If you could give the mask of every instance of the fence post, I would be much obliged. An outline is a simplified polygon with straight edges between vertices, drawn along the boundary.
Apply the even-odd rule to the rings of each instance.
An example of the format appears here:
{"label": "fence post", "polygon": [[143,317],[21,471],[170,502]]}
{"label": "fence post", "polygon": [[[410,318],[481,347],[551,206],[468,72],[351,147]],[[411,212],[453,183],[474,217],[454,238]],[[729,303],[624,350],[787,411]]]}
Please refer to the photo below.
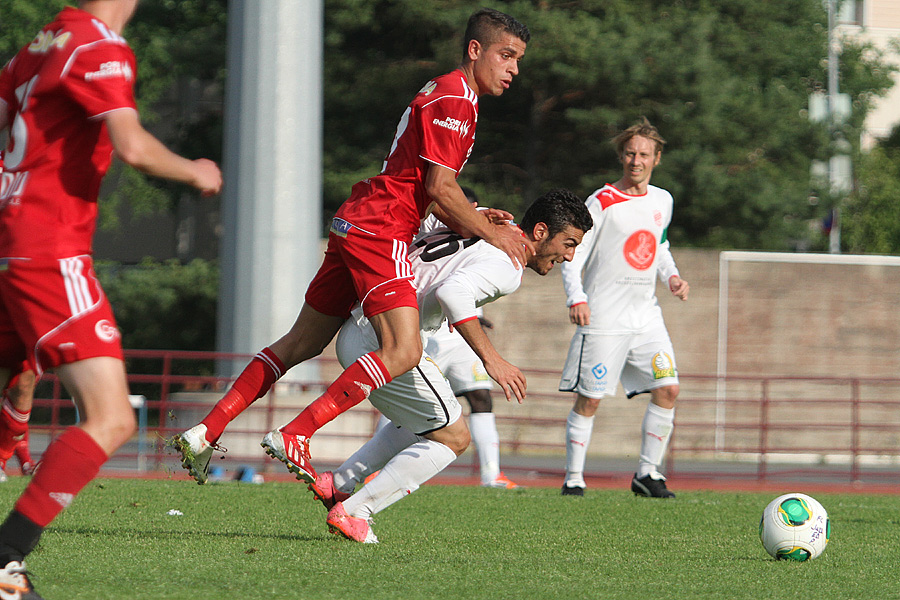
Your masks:
{"label": "fence post", "polygon": [[757,481],[764,481],[767,476],[767,452],[768,436],[769,414],[769,380],[763,378],[761,388],[761,402],[760,413],[759,436],[759,457],[757,477]]}
{"label": "fence post", "polygon": [[851,382],[851,479],[853,483],[858,483],[860,479],[859,454],[860,436],[860,383],[858,379],[853,379]]}

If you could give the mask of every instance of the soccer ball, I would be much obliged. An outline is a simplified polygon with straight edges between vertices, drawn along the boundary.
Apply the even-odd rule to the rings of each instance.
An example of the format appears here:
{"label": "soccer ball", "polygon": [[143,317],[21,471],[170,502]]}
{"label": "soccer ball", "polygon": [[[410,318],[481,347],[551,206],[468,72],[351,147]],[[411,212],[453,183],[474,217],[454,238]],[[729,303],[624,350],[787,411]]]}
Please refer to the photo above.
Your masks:
{"label": "soccer ball", "polygon": [[774,558],[801,561],[811,560],[819,556],[824,550],[831,536],[831,527],[827,512],[821,504],[810,496],[798,492],[780,496],[771,501],[763,512],[759,527],[760,540],[768,553]]}

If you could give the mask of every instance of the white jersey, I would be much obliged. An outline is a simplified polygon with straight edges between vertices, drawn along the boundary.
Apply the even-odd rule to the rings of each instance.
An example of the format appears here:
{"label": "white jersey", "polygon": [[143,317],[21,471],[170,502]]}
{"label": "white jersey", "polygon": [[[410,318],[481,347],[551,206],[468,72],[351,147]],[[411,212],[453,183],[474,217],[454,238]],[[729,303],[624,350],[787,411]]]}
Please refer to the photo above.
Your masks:
{"label": "white jersey", "polygon": [[627,194],[608,184],[592,194],[585,202],[595,225],[586,233],[571,262],[563,264],[561,268],[568,306],[587,301],[590,311],[590,324],[576,330],[585,333],[625,333],[642,331],[653,324],[662,322],[662,314],[656,299],[656,275],[668,288],[668,278],[679,274],[665,237],[672,216],[673,198],[667,191],[651,185],[643,196]]}
{"label": "white jersey", "polygon": [[409,256],[415,277],[420,315],[420,327],[424,334],[429,335],[439,329],[445,317],[452,325],[478,317],[477,308],[518,290],[524,270],[516,268],[504,252],[478,238],[464,238],[436,220],[426,223],[410,245]]}

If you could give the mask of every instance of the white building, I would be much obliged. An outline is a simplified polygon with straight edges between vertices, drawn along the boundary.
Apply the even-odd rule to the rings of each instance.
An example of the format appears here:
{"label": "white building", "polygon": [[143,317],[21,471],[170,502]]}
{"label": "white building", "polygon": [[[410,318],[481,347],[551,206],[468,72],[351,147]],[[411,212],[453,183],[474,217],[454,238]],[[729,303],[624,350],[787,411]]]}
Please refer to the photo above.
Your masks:
{"label": "white building", "polygon": [[[900,66],[900,53],[891,47],[891,40],[900,39],[900,0],[841,0],[837,22],[841,34],[872,42],[877,47],[886,51],[887,60]],[[900,74],[894,73],[895,84],[886,97],[878,99],[874,109],[868,116],[862,142],[864,148],[870,148],[877,139],[888,135],[900,122]]]}

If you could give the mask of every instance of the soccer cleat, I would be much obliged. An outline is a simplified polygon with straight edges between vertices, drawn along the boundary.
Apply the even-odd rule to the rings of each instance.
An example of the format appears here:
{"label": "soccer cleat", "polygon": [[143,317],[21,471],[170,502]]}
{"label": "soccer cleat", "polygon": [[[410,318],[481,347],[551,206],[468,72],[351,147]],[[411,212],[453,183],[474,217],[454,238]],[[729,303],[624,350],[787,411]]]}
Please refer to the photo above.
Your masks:
{"label": "soccer cleat", "polygon": [[309,439],[304,436],[285,434],[278,430],[273,430],[266,434],[262,440],[261,445],[268,455],[284,463],[290,472],[294,473],[298,479],[310,484],[316,482],[317,474],[311,463],[311,459],[309,451]]}
{"label": "soccer cleat", "polygon": [[35,463],[30,453],[27,432],[23,439],[18,442],[14,448],[14,452],[20,464],[20,468],[23,475],[33,475],[35,468]]}
{"label": "soccer cleat", "polygon": [[309,484],[308,488],[314,495],[316,499],[322,502],[326,509],[331,510],[337,502],[342,502],[351,496],[351,494],[338,490],[334,485],[333,474],[329,470],[318,475],[313,483]]}
{"label": "soccer cleat", "polygon": [[520,487],[519,485],[513,482],[506,477],[502,471],[501,473],[491,481],[486,483],[482,483],[482,487],[496,488],[501,489],[515,489]]}
{"label": "soccer cleat", "polygon": [[564,483],[561,489],[561,495],[566,496],[584,496],[584,487],[574,486],[570,487],[567,483]]}
{"label": "soccer cleat", "polygon": [[209,463],[214,449],[225,451],[225,449],[214,443],[208,442],[206,438],[207,425],[199,424],[173,438],[172,443],[182,456],[182,465],[197,482],[201,485],[208,481],[210,468]]}
{"label": "soccer cleat", "polygon": [[6,463],[4,462],[0,462],[0,483],[5,483],[8,479],[8,477],[5,472],[6,467]]}
{"label": "soccer cleat", "polygon": [[639,479],[636,472],[631,483],[631,490],[635,495],[658,498],[675,498],[675,494],[666,488],[665,481],[665,477],[659,474],[649,474]]}
{"label": "soccer cleat", "polygon": [[378,543],[378,540],[371,527],[372,523],[370,519],[357,518],[349,515],[345,510],[342,503],[338,501],[328,513],[326,522],[331,533],[343,535],[345,538],[362,543]]}
{"label": "soccer cleat", "polygon": [[44,600],[35,592],[31,583],[24,563],[17,561],[10,561],[4,568],[0,569],[0,599],[5,600]]}

